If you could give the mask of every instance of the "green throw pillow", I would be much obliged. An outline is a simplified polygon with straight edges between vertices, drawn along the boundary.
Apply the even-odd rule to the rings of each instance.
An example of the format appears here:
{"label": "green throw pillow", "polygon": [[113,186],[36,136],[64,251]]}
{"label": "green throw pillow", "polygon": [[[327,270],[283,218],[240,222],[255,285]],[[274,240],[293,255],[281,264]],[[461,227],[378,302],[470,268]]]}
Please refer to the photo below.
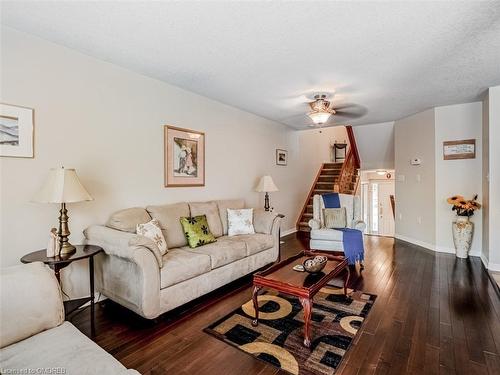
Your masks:
{"label": "green throw pillow", "polygon": [[199,215],[201,216],[189,217],[181,217],[180,220],[186,238],[190,247],[193,248],[199,247],[211,243],[216,242],[216,238],[214,236],[211,232],[207,220],[206,215]]}

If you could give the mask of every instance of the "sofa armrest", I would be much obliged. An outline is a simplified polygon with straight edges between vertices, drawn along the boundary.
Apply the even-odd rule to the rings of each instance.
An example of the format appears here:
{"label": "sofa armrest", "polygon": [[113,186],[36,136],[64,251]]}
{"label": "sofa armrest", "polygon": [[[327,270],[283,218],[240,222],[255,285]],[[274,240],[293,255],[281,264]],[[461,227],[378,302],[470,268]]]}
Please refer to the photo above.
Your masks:
{"label": "sofa armrest", "polygon": [[354,220],[352,224],[352,228],[355,229],[359,230],[363,232],[365,231],[366,227],[366,223],[364,221],[360,220]]}
{"label": "sofa armrest", "polygon": [[106,254],[100,254],[96,259],[96,283],[98,290],[108,297],[146,318],[151,319],[157,317],[160,313],[160,267],[152,252],[144,246],[133,246],[129,245],[130,240],[136,236],[135,234],[123,232],[102,226],[91,226],[84,231],[87,243],[102,246]]}
{"label": "sofa armrest", "polygon": [[127,232],[124,232],[103,226],[94,225],[83,231],[88,243],[103,247],[106,254],[120,257],[133,261],[137,251],[141,249],[147,249],[155,258],[160,269],[163,265],[161,254],[158,248],[154,242],[142,236]]}
{"label": "sofa armrest", "polygon": [[254,216],[253,220],[254,228],[256,233],[272,234],[273,229],[275,221],[281,219],[282,215],[260,209],[254,209]]}
{"label": "sofa armrest", "polygon": [[320,229],[321,225],[319,221],[315,219],[310,219],[308,223],[308,224],[310,228],[315,230],[316,229]]}

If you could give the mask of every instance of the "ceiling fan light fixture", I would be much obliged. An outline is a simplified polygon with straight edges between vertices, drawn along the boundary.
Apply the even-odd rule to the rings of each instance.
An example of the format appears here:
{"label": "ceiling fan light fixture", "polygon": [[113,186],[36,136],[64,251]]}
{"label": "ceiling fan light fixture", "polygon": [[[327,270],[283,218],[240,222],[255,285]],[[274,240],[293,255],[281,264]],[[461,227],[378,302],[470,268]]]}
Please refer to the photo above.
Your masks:
{"label": "ceiling fan light fixture", "polygon": [[308,115],[314,123],[314,124],[319,125],[323,124],[330,118],[331,114],[329,111],[315,111],[308,113]]}

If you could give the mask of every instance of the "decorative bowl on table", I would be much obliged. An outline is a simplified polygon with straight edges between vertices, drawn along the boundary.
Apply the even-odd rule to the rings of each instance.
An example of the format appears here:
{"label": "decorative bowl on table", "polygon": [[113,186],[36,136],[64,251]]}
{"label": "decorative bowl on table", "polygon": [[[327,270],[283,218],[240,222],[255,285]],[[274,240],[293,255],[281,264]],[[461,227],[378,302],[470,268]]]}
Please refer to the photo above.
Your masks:
{"label": "decorative bowl on table", "polygon": [[321,272],[325,266],[327,262],[327,257],[325,256],[318,256],[320,255],[306,259],[303,263],[303,266],[305,271],[312,274]]}

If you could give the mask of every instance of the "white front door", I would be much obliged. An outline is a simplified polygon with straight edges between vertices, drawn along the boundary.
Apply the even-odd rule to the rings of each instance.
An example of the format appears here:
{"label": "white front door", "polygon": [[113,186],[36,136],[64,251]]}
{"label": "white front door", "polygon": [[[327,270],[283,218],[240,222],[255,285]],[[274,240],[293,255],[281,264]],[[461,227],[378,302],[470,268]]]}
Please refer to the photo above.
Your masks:
{"label": "white front door", "polygon": [[388,181],[384,182],[378,182],[378,223],[378,234],[384,236],[394,236],[395,228],[394,214],[392,210],[391,199],[390,200],[391,195],[394,196],[395,192],[395,185],[394,181]]}

